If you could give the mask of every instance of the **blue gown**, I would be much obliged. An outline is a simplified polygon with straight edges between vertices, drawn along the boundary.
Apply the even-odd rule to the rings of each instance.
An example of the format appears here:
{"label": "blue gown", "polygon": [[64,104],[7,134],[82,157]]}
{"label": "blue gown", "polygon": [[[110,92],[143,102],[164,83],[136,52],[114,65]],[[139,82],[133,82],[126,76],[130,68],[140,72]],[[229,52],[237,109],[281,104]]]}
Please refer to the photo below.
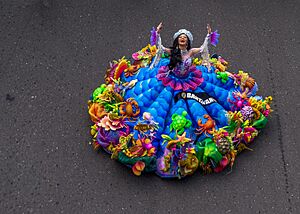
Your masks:
{"label": "blue gown", "polygon": [[[110,128],[104,124],[109,118],[102,115],[95,123],[94,128],[96,133],[94,137],[94,145],[99,146],[112,155],[112,158],[117,159],[128,166],[132,167],[134,173],[139,176],[142,171],[153,171],[162,177],[182,177],[192,174],[198,169],[205,172],[220,171],[230,164],[236,154],[251,142],[257,134],[257,130],[263,126],[255,124],[262,120],[265,124],[265,118],[269,115],[267,111],[271,98],[264,100],[260,97],[255,95],[257,90],[256,82],[250,90],[241,86],[240,76],[227,72],[226,81],[221,78],[213,62],[209,69],[203,65],[195,65],[190,58],[179,64],[172,70],[168,70],[169,58],[164,56],[152,68],[153,57],[147,64],[140,68],[132,75],[126,75],[126,70],[119,75],[120,81],[107,83],[104,87],[108,89],[108,85],[113,85],[114,93],[122,94],[123,100],[119,102],[119,110],[103,108],[104,115],[113,112],[122,119],[122,124],[118,127]],[[101,93],[91,95],[90,104],[98,102],[100,106],[107,101],[97,101],[96,96],[101,97]],[[254,107],[254,100],[265,104],[264,108]],[[129,110],[139,114],[134,116],[125,116]],[[139,105],[129,106],[123,103],[135,101]],[[241,123],[234,119],[235,115],[242,115]],[[136,82],[130,87],[124,87],[121,83],[129,83]],[[236,96],[245,92],[247,97]],[[118,102],[109,102],[117,107]]]}

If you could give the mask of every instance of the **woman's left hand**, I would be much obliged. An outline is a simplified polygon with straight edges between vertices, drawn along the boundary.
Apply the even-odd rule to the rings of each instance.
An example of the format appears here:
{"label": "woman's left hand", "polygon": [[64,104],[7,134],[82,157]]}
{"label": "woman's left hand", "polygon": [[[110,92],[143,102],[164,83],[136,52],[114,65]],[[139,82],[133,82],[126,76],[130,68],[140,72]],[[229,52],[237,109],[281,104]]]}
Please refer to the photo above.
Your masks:
{"label": "woman's left hand", "polygon": [[210,26],[211,25],[207,24],[207,30],[208,34],[211,34],[212,31]]}

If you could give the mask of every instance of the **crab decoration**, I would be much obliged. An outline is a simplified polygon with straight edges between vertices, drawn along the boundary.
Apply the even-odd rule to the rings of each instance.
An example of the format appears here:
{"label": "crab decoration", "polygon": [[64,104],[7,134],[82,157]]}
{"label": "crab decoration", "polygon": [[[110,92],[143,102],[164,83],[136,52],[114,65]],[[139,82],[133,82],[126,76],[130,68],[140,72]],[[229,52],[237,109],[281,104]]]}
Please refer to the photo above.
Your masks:
{"label": "crab decoration", "polygon": [[224,72],[226,70],[226,66],[224,65],[219,61],[217,61],[215,65],[216,66],[216,70],[222,72]]}
{"label": "crab decoration", "polygon": [[218,72],[225,72],[227,68],[228,64],[228,62],[223,58],[219,55],[215,54],[214,53],[211,57],[210,62],[211,62],[214,67],[215,65],[216,71],[215,69],[216,74]]}
{"label": "crab decoration", "polygon": [[208,120],[204,123],[203,124],[201,119],[199,119],[197,123],[200,128],[196,129],[199,133],[195,133],[201,135],[199,134],[205,133],[205,135],[210,134],[214,131],[215,125],[215,121],[207,114],[203,115],[205,116],[203,117],[207,119]]}
{"label": "crab decoration", "polygon": [[127,99],[124,103],[120,105],[119,110],[120,110],[120,114],[126,117],[130,118],[137,117],[139,115],[140,111],[140,109],[138,105],[137,101],[136,101],[132,98]]}
{"label": "crab decoration", "polygon": [[180,135],[183,133],[185,128],[189,128],[192,124],[192,122],[190,120],[186,119],[187,112],[183,110],[182,115],[174,114],[172,116],[172,122],[170,126],[170,131],[174,130],[173,129]]}

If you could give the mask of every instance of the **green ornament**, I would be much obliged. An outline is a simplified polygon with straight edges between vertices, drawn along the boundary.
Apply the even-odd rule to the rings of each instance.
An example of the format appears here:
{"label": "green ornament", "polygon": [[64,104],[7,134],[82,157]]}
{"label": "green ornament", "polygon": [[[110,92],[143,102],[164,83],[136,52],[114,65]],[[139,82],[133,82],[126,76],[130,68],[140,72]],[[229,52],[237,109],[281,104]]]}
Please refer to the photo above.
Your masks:
{"label": "green ornament", "polygon": [[92,96],[93,96],[93,101],[95,101],[98,95],[102,94],[103,92],[107,90],[106,87],[105,83],[104,85],[103,83],[101,86],[95,89]]}
{"label": "green ornament", "polygon": [[199,160],[205,164],[207,164],[209,158],[211,158],[214,162],[218,164],[221,160],[222,158],[222,154],[219,152],[217,147],[214,141],[210,138],[206,138],[201,142],[196,144],[196,155]]}
{"label": "green ornament", "polygon": [[260,116],[261,117],[257,120],[253,122],[252,126],[258,129],[262,129],[263,128],[266,126],[267,122],[268,121],[266,117],[261,113]]}
{"label": "green ornament", "polygon": [[218,71],[217,74],[217,78],[222,80],[220,81],[225,84],[227,82],[228,78],[228,74],[226,72],[222,72]]}
{"label": "green ornament", "polygon": [[181,135],[184,131],[185,128],[189,128],[192,124],[192,122],[190,120],[186,119],[187,112],[183,110],[182,115],[174,114],[172,116],[172,122],[170,126],[170,131],[174,130],[173,129],[177,131],[177,134]]}

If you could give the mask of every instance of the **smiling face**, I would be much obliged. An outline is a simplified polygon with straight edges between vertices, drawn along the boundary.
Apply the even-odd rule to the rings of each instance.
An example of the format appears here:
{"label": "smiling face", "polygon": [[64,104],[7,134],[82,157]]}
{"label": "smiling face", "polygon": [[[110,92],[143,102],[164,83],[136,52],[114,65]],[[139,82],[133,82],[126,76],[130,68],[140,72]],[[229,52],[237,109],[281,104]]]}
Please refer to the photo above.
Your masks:
{"label": "smiling face", "polygon": [[180,36],[179,34],[178,40],[178,44],[181,46],[187,46],[188,42],[188,38],[185,34],[181,34]]}

